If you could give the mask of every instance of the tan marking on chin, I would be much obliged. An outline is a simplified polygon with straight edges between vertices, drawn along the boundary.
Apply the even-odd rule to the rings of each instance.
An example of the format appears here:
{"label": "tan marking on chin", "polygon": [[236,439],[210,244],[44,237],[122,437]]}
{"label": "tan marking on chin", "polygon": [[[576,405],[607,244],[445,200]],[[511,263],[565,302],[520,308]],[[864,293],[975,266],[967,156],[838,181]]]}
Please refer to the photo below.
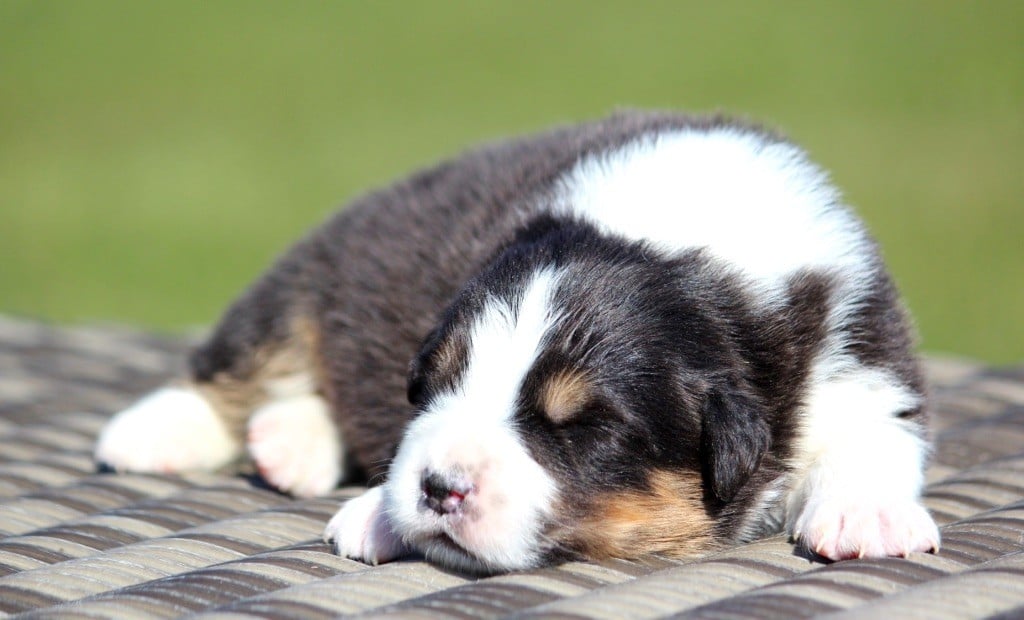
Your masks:
{"label": "tan marking on chin", "polygon": [[689,557],[705,553],[716,546],[712,533],[713,521],[704,508],[700,473],[657,471],[650,475],[648,489],[605,494],[595,502],[593,514],[585,517],[576,530],[577,544],[584,554],[595,559],[609,557],[634,558],[650,554],[660,554],[675,557]]}

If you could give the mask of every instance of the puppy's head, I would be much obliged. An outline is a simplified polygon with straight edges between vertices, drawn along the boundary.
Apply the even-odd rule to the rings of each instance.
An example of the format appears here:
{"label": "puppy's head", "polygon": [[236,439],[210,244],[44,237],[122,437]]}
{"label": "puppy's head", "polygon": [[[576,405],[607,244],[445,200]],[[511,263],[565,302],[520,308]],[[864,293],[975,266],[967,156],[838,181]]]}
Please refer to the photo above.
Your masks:
{"label": "puppy's head", "polygon": [[483,573],[524,568],[567,557],[631,557],[654,552],[685,556],[708,548],[714,541],[713,513],[743,485],[767,446],[767,431],[755,405],[736,377],[726,340],[730,328],[715,301],[702,292],[701,256],[654,261],[645,247],[607,238],[582,225],[556,227],[512,245],[459,295],[412,365],[408,396],[421,413],[411,424],[392,466],[386,492],[387,510],[398,533],[433,561]]}

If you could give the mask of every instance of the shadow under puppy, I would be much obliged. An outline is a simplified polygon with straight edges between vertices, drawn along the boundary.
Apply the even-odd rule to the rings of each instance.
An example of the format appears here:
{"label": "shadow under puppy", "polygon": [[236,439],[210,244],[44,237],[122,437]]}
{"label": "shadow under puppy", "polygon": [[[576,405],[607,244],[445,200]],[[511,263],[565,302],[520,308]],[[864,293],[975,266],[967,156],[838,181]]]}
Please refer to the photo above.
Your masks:
{"label": "shadow under puppy", "polygon": [[822,172],[795,146],[770,133],[730,121],[659,113],[629,113],[479,150],[359,199],[300,241],[229,308],[211,337],[191,356],[191,375],[114,416],[99,438],[95,458],[118,470],[166,472],[220,467],[248,451],[269,484],[298,496],[315,496],[336,488],[349,462],[381,485],[344,504],[324,533],[341,554],[376,564],[416,550],[440,564],[483,573],[520,569],[574,557],[688,556],[785,528],[809,548],[829,558],[898,555],[938,548],[939,532],[918,500],[927,452],[924,388],[906,317],[874,243]]}

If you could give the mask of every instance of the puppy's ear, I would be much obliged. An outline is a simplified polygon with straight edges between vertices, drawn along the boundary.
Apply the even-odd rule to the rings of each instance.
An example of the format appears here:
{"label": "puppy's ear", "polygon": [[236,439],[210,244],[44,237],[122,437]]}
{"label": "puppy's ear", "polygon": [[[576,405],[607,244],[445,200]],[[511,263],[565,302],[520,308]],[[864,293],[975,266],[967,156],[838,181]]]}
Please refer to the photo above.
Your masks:
{"label": "puppy's ear", "polygon": [[764,417],[764,409],[757,402],[755,398],[734,382],[713,388],[707,396],[703,413],[702,425],[701,448],[705,482],[716,498],[724,503],[730,501],[754,472],[771,443],[770,429]]}
{"label": "puppy's ear", "polygon": [[438,340],[439,328],[434,328],[424,339],[419,350],[409,363],[407,373],[407,398],[409,403],[418,407],[423,405],[427,391],[426,363]]}
{"label": "puppy's ear", "polygon": [[409,366],[407,381],[407,399],[410,404],[417,407],[422,406],[425,398],[426,386],[426,379],[422,369],[422,365],[418,358],[414,358]]}

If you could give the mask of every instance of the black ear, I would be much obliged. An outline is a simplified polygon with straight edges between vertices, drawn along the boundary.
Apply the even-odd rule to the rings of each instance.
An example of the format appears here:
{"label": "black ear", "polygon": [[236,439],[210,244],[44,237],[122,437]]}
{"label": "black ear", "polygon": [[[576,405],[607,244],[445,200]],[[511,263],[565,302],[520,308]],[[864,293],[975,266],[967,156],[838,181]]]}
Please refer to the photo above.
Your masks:
{"label": "black ear", "polygon": [[426,363],[431,351],[436,345],[439,329],[435,327],[423,340],[419,349],[408,365],[407,376],[407,398],[410,404],[421,407],[425,396],[426,388]]}
{"label": "black ear", "polygon": [[754,472],[771,443],[770,429],[764,415],[764,409],[757,403],[756,399],[734,383],[729,381],[729,385],[712,389],[706,399],[702,422],[701,448],[705,482],[716,498],[723,502],[729,502]]}

